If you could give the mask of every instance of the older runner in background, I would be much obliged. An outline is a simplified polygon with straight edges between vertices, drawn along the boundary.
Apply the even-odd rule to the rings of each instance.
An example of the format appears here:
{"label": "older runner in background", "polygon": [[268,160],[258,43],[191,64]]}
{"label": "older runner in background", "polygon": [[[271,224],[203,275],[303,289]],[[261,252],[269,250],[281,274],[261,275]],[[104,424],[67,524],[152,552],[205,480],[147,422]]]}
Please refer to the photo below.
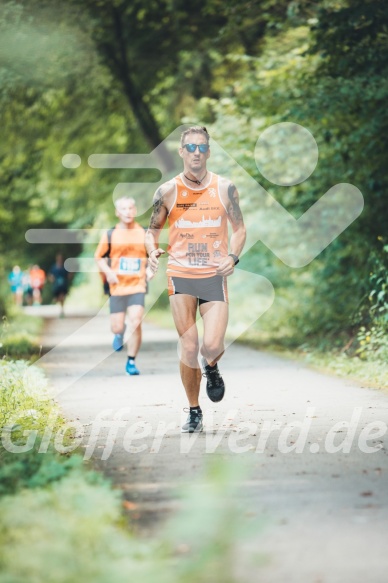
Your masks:
{"label": "older runner in background", "polygon": [[115,202],[116,215],[119,221],[115,228],[104,233],[95,253],[95,258],[100,269],[106,276],[110,291],[110,309],[111,329],[114,335],[113,348],[117,352],[123,349],[125,331],[128,326],[129,332],[127,344],[127,353],[126,374],[131,375],[140,375],[135,360],[141,345],[142,333],[141,324],[144,312],[144,307],[146,288],[146,278],[147,256],[145,246],[145,229],[135,221],[136,211],[135,199],[127,197],[122,197]]}

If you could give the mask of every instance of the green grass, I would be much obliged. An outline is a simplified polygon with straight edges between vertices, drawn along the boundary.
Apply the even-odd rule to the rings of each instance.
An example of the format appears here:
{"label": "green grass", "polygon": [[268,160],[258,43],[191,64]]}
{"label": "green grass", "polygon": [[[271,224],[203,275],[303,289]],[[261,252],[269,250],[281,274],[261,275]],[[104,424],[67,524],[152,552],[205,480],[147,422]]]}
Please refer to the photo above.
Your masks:
{"label": "green grass", "polygon": [[10,319],[4,317],[0,328],[0,358],[23,359],[36,359],[39,355],[41,351],[41,347],[39,339],[43,326],[43,320],[40,318],[29,316],[17,311],[12,314]]}
{"label": "green grass", "polygon": [[343,353],[323,353],[316,351],[312,351],[307,353],[302,351],[294,351],[292,354],[306,363],[325,372],[334,373],[341,377],[347,377],[368,386],[388,389],[388,363],[384,360],[363,360],[355,356],[351,357]]}
{"label": "green grass", "polygon": [[[240,338],[241,342],[256,349],[269,352],[288,359],[297,360],[313,368],[322,372],[348,378],[365,385],[384,389],[388,388],[388,363],[385,359],[374,357],[369,359],[361,358],[356,354],[349,355],[343,348],[343,342],[341,348],[337,347],[333,349],[324,349],[319,344],[319,338],[309,345],[295,346],[292,336],[274,337],[267,333],[252,329]],[[324,344],[328,346],[333,343],[328,341]]]}

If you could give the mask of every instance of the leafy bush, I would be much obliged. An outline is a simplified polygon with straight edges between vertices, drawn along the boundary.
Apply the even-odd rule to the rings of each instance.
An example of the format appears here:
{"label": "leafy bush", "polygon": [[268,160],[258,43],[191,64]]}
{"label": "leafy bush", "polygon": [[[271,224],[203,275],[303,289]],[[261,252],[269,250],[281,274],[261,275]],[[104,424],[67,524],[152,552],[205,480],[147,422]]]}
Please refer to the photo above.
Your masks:
{"label": "leafy bush", "polygon": [[388,361],[388,338],[386,330],[382,327],[372,326],[368,329],[361,325],[357,335],[358,347],[355,353],[363,359],[370,360],[377,360]]}
{"label": "leafy bush", "polygon": [[13,442],[17,442],[24,438],[23,433],[27,431],[36,431],[41,437],[49,424],[55,433],[64,423],[64,419],[60,416],[58,407],[49,396],[47,385],[47,381],[42,371],[35,366],[31,365],[24,361],[12,361],[0,360],[0,430],[4,431],[5,426],[9,431],[13,430]]}
{"label": "leafy bush", "polygon": [[242,514],[232,501],[237,486],[236,477],[242,474],[235,464],[222,462],[213,467],[204,484],[200,485],[200,496],[196,483],[187,489],[182,509],[155,541],[137,539],[119,526],[122,522],[120,493],[113,491],[104,479],[95,484],[81,468],[74,468],[61,479],[53,482],[48,487],[21,491],[15,496],[6,496],[0,500],[0,583],[72,583],[77,580],[86,583],[126,582],[136,580],[146,583],[176,583],[183,581],[190,583],[234,583],[236,579],[233,574],[237,555],[235,548],[242,535],[238,517]]}
{"label": "leafy bush", "polygon": [[109,489],[107,484],[91,485],[82,480],[76,472],[44,489],[26,490],[13,497],[5,497],[0,503],[0,562],[2,566],[1,583],[37,583],[43,581],[47,583],[69,583],[75,581],[102,583],[113,581],[117,583],[127,581],[134,561],[133,555],[136,545],[131,546],[131,540],[114,525],[120,520],[120,505],[118,495]]}
{"label": "leafy bush", "polygon": [[11,494],[22,488],[36,488],[43,487],[66,476],[69,472],[82,465],[82,457],[75,455],[70,457],[66,456],[61,456],[51,451],[44,453],[38,453],[40,442],[38,442],[32,450],[15,454],[2,449],[0,451],[0,459],[1,463],[0,472],[0,496]]}
{"label": "leafy bush", "polygon": [[[78,457],[70,458],[54,454],[47,442],[41,450],[49,453],[37,453],[44,437],[46,428],[50,428],[50,435],[56,435],[57,431],[63,426],[64,420],[59,414],[58,406],[49,398],[46,378],[41,370],[23,361],[9,361],[1,360],[0,365],[0,428],[2,443],[0,449],[0,495],[9,494],[23,487],[38,487],[59,479],[79,465]],[[26,436],[31,435],[33,442],[27,451],[14,453],[7,443],[19,447],[27,442]]]}
{"label": "leafy bush", "polygon": [[[369,289],[357,315],[356,320],[362,324],[359,328],[357,336],[357,345],[356,354],[363,359],[370,360],[388,360],[388,245],[383,245],[380,251],[373,250],[370,256],[369,263],[370,272],[369,277]],[[384,243],[383,237],[378,238]]]}

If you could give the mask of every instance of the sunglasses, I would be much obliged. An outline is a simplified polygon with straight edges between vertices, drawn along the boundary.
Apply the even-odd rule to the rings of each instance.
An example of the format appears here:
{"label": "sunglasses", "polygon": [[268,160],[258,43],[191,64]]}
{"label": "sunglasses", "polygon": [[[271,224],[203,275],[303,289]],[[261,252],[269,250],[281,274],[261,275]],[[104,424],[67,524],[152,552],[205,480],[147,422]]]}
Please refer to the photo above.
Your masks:
{"label": "sunglasses", "polygon": [[186,148],[186,150],[190,153],[194,153],[198,146],[199,152],[203,154],[208,152],[209,148],[209,145],[207,144],[192,144],[188,143],[190,144],[185,144],[181,147]]}

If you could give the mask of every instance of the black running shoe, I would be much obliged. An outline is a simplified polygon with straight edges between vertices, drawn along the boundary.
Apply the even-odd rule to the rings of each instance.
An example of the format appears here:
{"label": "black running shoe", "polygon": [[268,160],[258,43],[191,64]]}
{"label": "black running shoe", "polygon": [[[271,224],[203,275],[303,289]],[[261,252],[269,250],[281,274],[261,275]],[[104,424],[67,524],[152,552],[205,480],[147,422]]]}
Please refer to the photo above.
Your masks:
{"label": "black running shoe", "polygon": [[202,364],[204,372],[201,374],[207,378],[207,383],[206,388],[207,394],[210,400],[214,402],[218,402],[222,400],[224,396],[225,392],[225,385],[223,380],[220,374],[217,363],[214,367],[209,366],[205,358],[202,356]]}
{"label": "black running shoe", "polygon": [[189,409],[185,408],[184,411],[189,413],[186,423],[182,427],[181,432],[185,433],[189,433],[200,432],[203,430],[203,418],[202,411],[197,409]]}

